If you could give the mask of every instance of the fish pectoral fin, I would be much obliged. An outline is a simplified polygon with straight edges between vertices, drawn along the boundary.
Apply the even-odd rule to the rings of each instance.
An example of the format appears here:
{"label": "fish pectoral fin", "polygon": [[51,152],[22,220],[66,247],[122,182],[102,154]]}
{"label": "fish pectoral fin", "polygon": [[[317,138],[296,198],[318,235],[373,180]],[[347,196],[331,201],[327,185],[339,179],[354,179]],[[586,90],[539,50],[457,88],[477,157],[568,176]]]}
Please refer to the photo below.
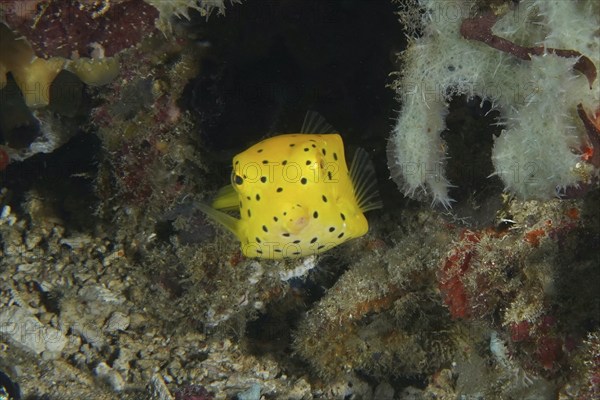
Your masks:
{"label": "fish pectoral fin", "polygon": [[353,188],[356,201],[360,209],[364,212],[376,209],[381,208],[383,204],[380,199],[375,171],[373,164],[369,157],[368,153],[363,148],[357,148],[354,154],[349,173],[351,179],[353,184]]}
{"label": "fish pectoral fin", "polygon": [[222,210],[239,210],[239,195],[235,190],[232,185],[227,185],[219,189],[213,201],[211,206],[215,209]]}
{"label": "fish pectoral fin", "polygon": [[337,131],[327,122],[323,116],[318,113],[314,111],[307,111],[304,120],[300,133],[321,134],[333,133]]}
{"label": "fish pectoral fin", "polygon": [[218,210],[204,203],[199,202],[197,205],[198,209],[210,218],[223,226],[239,238],[239,232],[240,220],[224,212]]}

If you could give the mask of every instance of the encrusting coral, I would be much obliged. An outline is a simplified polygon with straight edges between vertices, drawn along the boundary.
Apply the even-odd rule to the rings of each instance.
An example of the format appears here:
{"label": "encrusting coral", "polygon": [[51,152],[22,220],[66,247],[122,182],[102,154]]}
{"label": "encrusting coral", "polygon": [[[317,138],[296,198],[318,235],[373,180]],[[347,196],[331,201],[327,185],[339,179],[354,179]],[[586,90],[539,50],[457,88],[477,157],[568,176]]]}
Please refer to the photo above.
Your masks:
{"label": "encrusting coral", "polygon": [[[61,112],[70,117],[77,113],[77,107],[83,103],[80,98],[83,92],[81,82],[88,86],[103,86],[115,81],[119,74],[128,75],[139,63],[132,63],[126,53],[158,37],[167,40],[173,36],[168,34],[171,26],[169,21],[175,17],[188,16],[188,8],[193,8],[206,15],[217,8],[219,13],[224,13],[225,3],[221,0],[156,1],[128,0],[97,1],[93,0],[39,1],[0,0],[0,88],[3,98],[3,114],[0,118],[2,162],[0,166],[25,159],[37,153],[49,153],[58,148],[74,135],[80,122],[56,117],[57,108],[62,107]],[[165,35],[160,34],[158,28],[162,28]]]}
{"label": "encrusting coral", "polygon": [[[564,379],[579,382],[571,388],[582,391],[597,378],[598,365],[590,360],[598,350],[583,342],[586,336],[593,337],[585,321],[598,313],[594,282],[598,282],[597,255],[578,250],[587,238],[597,235],[598,211],[578,207],[580,200],[524,201],[513,199],[505,211],[514,219],[483,230],[469,230],[445,223],[440,215],[429,209],[399,222],[411,235],[392,234],[385,243],[377,243],[377,230],[349,251],[360,252],[353,256],[350,268],[306,315],[299,325],[295,335],[294,350],[306,360],[320,377],[330,380],[343,379],[357,370],[379,379],[415,376],[435,376],[452,363],[456,394],[484,393],[486,398],[510,398],[515,392],[514,398],[531,398],[522,393],[555,393]],[[478,358],[482,364],[475,372],[472,366]]]}
{"label": "encrusting coral", "polygon": [[113,56],[122,50],[136,45],[155,30],[154,21],[158,15],[158,10],[140,0],[123,1],[101,7],[94,3],[74,1],[62,2],[51,1],[40,4],[36,2],[19,2],[3,0],[0,15],[2,22],[2,51],[0,51],[0,86],[6,83],[6,73],[11,72],[29,107],[36,108],[47,106],[50,101],[50,86],[60,71],[66,69],[74,73],[86,84],[96,86],[105,84],[113,80],[119,74],[119,62]]}
{"label": "encrusting coral", "polygon": [[[422,31],[422,37],[412,38],[408,48],[402,55],[405,66],[397,86],[402,102],[402,107],[388,147],[388,163],[393,177],[406,196],[418,199],[428,199],[447,207],[453,202],[448,192],[451,185],[446,176],[447,147],[440,134],[444,131],[449,99],[462,95],[488,100],[501,116],[498,122],[504,129],[493,145],[492,156],[495,172],[502,180],[507,190],[523,198],[549,199],[553,197],[577,194],[583,188],[597,184],[600,165],[590,159],[597,153],[597,128],[592,131],[585,117],[597,125],[596,114],[600,108],[600,88],[595,76],[600,60],[599,12],[597,1],[552,1],[526,0],[509,10],[507,6],[493,14],[477,15],[473,2],[461,1],[448,3],[429,0],[418,0],[407,6],[403,16],[409,32]],[[420,7],[423,13],[409,12]]]}
{"label": "encrusting coral", "polygon": [[119,62],[113,56],[125,49],[133,47],[159,29],[166,33],[171,30],[170,20],[174,17],[188,17],[189,9],[195,9],[208,16],[215,9],[224,14],[225,0],[190,0],[162,1],[124,0],[109,2],[101,2],[84,0],[52,1],[45,2],[31,1],[25,2],[1,0],[0,20],[4,23],[0,37],[0,88],[6,84],[6,74],[11,71],[30,108],[47,106],[50,100],[48,93],[50,85],[61,70],[66,69],[74,73],[86,84],[95,86],[107,84],[119,74]]}

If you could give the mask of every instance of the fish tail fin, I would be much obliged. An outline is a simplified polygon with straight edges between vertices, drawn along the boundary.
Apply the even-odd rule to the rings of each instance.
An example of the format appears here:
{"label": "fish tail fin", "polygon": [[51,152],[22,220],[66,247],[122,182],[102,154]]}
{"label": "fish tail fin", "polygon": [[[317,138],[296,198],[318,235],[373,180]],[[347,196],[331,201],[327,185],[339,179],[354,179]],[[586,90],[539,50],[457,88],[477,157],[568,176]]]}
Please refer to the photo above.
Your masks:
{"label": "fish tail fin", "polygon": [[361,148],[357,148],[354,154],[349,173],[351,179],[353,184],[354,193],[356,201],[360,209],[364,212],[380,208],[383,206],[377,186],[377,181],[374,167],[367,152]]}
{"label": "fish tail fin", "polygon": [[197,205],[198,209],[210,218],[224,227],[231,232],[237,237],[240,238],[240,220],[224,212],[218,210],[204,203],[199,202]]}

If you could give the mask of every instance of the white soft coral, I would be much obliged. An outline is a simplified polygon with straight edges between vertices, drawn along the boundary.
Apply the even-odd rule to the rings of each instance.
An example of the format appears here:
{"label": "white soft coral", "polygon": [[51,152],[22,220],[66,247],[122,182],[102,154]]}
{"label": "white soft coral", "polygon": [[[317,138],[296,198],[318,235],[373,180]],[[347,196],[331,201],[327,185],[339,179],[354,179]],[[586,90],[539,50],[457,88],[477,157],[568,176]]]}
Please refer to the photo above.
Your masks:
{"label": "white soft coral", "polygon": [[228,3],[240,3],[242,0],[144,0],[159,10],[159,17],[157,21],[157,26],[162,32],[167,33],[171,31],[171,18],[176,17],[183,17],[189,20],[189,9],[195,9],[207,17],[216,10],[219,14],[224,14],[227,1]]}
{"label": "white soft coral", "polygon": [[[388,147],[388,159],[392,176],[406,196],[419,199],[428,198],[447,207],[451,201],[447,191],[451,185],[445,175],[445,144],[439,135],[444,131],[449,99],[454,95],[478,96],[491,102],[500,112],[504,130],[495,142],[492,158],[497,174],[504,182],[506,189],[524,198],[548,199],[571,187],[576,187],[581,181],[580,157],[576,152],[585,141],[586,132],[577,115],[577,105],[581,103],[587,111],[600,108],[600,89],[597,79],[590,90],[587,77],[573,69],[577,57],[568,58],[548,53],[522,60],[480,42],[464,39],[460,33],[461,22],[472,16],[471,1],[441,2],[433,0],[421,0],[413,4],[424,9],[421,25],[423,37],[413,38],[403,57],[405,67],[398,87],[402,102],[402,107]],[[597,67],[599,63],[600,38],[597,33],[599,18],[592,11],[594,1],[567,2],[559,1],[524,0],[514,9],[505,14],[494,26],[494,33],[524,46],[544,46],[578,51],[589,58]]]}

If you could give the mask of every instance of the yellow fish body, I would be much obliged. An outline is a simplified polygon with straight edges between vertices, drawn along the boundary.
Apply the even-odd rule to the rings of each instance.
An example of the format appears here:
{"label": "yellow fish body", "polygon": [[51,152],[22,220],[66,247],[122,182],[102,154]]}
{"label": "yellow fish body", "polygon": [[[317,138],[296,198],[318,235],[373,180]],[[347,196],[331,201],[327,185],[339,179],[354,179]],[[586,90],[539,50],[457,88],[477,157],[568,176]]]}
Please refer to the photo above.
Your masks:
{"label": "yellow fish body", "polygon": [[[242,252],[245,256],[274,259],[303,257],[323,252],[352,238],[360,237],[368,231],[368,223],[363,212],[380,207],[373,168],[365,151],[360,148],[355,154],[350,171],[347,167],[342,138],[338,133],[324,134],[293,133],[280,135],[263,140],[233,158],[232,184],[220,190],[211,207],[200,204],[201,210],[234,233],[241,242]],[[331,129],[316,114],[308,114],[303,131],[312,128],[306,126],[307,119],[322,128],[318,130]],[[239,210],[240,219],[218,210]]]}

